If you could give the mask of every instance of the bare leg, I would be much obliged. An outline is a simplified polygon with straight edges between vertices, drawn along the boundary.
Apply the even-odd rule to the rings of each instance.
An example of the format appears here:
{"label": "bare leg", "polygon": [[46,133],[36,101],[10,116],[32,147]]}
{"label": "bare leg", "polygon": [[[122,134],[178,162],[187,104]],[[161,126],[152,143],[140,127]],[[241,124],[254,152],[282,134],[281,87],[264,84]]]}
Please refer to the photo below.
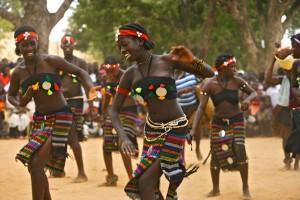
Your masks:
{"label": "bare leg", "polygon": [[207,195],[207,197],[211,197],[218,196],[220,195],[219,182],[220,172],[220,168],[218,167],[217,160],[216,161],[213,155],[212,156],[211,161],[211,165],[210,169],[212,182],[213,184],[213,188]]}
{"label": "bare leg", "polygon": [[202,132],[201,128],[198,128],[198,130],[195,136],[194,135],[195,143],[196,147],[195,148],[196,155],[198,160],[202,160],[203,157],[202,156],[200,149],[200,142],[202,134]]}
{"label": "bare leg", "polygon": [[83,160],[82,155],[82,151],[81,146],[79,142],[77,133],[76,128],[75,122],[73,122],[71,130],[69,136],[68,140],[73,152],[77,165],[78,170],[78,174],[76,178],[73,182],[78,183],[82,182],[86,182],[88,179],[84,170]]}
{"label": "bare leg", "polygon": [[49,189],[48,180],[44,170],[44,168],[49,158],[51,150],[51,137],[49,137],[45,143],[33,156],[30,162],[29,163],[28,169],[30,173],[31,177],[32,193],[32,199],[35,200],[51,200],[50,192]]}
{"label": "bare leg", "polygon": [[113,165],[112,152],[107,152],[103,151],[103,155],[106,168],[106,169],[108,173],[108,175],[106,177],[106,182],[99,185],[100,186],[116,186],[118,180],[118,176],[114,174]]}
{"label": "bare leg", "polygon": [[155,190],[159,181],[160,177],[161,177],[162,173],[160,165],[160,160],[158,159],[156,159],[153,163],[151,167],[144,172],[141,176],[138,181],[138,186],[142,200],[154,200],[155,198]]}
{"label": "bare leg", "polygon": [[123,161],[127,174],[130,180],[132,177],[132,168],[131,157],[129,155],[125,154],[122,152],[121,153],[121,154]]}
{"label": "bare leg", "polygon": [[299,168],[299,162],[300,154],[297,154],[295,158],[294,165],[294,170],[298,170]]}
{"label": "bare leg", "polygon": [[251,199],[251,197],[248,184],[248,163],[243,163],[241,164],[240,165],[240,174],[242,179],[243,187],[243,195],[244,199]]}

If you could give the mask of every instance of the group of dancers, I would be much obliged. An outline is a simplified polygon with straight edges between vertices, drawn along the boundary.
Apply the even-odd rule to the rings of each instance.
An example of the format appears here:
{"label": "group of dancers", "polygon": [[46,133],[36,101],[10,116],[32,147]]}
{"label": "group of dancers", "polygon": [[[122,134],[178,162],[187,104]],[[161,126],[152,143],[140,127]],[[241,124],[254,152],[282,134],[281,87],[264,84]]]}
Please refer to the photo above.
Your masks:
{"label": "group of dancers", "polygon": [[[97,95],[97,91],[101,90],[101,117],[103,121],[104,138],[103,147],[103,157],[107,172],[105,186],[116,185],[118,178],[113,169],[112,156],[112,151],[120,151],[129,179],[128,183],[125,187],[125,191],[129,198],[147,200],[178,200],[177,189],[185,178],[197,171],[197,167],[187,170],[184,161],[184,152],[185,142],[191,143],[202,129],[201,122],[210,98],[214,106],[214,116],[212,120],[211,139],[211,161],[210,168],[213,188],[208,197],[220,195],[219,182],[220,169],[227,171],[240,170],[243,185],[242,190],[244,199],[251,199],[248,182],[248,160],[245,147],[245,129],[243,111],[248,110],[249,102],[257,96],[254,89],[235,73],[236,69],[236,58],[230,54],[223,54],[217,57],[213,68],[203,60],[195,57],[189,49],[183,46],[173,46],[168,54],[158,55],[153,53],[154,44],[144,27],[135,23],[129,23],[119,27],[116,34],[116,44],[122,55],[132,65],[125,70],[120,70],[120,62],[113,57],[106,58],[103,66],[106,72],[104,86],[94,86],[87,72],[85,62],[73,55],[73,51],[75,40],[71,35],[65,35],[61,41],[61,47],[64,52],[64,58],[56,56],[38,53],[38,33],[30,26],[19,27],[14,34],[17,55],[22,55],[24,61],[17,66],[13,72],[7,100],[16,107],[25,107],[29,101],[34,100],[36,108],[33,118],[32,131],[29,141],[17,154],[16,159],[20,161],[27,166],[31,177],[32,191],[32,199],[37,200],[47,200],[51,199],[47,177],[44,168],[49,169],[51,176],[61,177],[65,176],[64,167],[67,156],[67,143],[72,148],[78,168],[78,175],[73,182],[83,182],[88,180],[85,172],[80,144],[83,119],[82,111],[84,99],[80,86],[83,86],[90,107],[91,117],[96,116],[93,101]],[[291,55],[295,58],[287,72],[287,78],[290,82],[290,105],[293,109],[293,125],[292,139],[288,140],[287,152],[300,153],[299,134],[298,115],[299,80],[298,69],[299,63],[296,59],[300,57],[300,34],[292,36],[292,49],[282,49],[275,51],[276,59],[282,60]],[[189,123],[190,114],[179,105],[174,72],[179,70],[200,76],[204,79],[200,94],[200,101],[192,124]],[[140,161],[135,170],[132,169],[131,157],[139,157],[136,126],[137,110],[137,102],[145,106],[147,113],[145,118],[143,146],[141,150]],[[169,183],[166,198],[160,191],[159,184],[163,173]],[[281,82],[283,78],[273,77],[272,72],[275,59],[267,71],[268,82],[273,84]],[[240,92],[245,93],[247,98],[241,98]],[[200,151],[196,154],[200,157]]]}

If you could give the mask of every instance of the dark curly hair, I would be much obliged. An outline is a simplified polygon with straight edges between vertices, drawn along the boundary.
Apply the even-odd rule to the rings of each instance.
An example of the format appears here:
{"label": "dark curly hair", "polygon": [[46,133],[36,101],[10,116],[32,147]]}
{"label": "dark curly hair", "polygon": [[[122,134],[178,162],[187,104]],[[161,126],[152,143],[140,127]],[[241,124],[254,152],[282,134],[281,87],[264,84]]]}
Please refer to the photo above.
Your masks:
{"label": "dark curly hair", "polygon": [[234,56],[231,54],[221,54],[223,55],[219,55],[216,59],[215,61],[215,65],[218,69],[218,66],[222,65],[223,63],[229,59],[233,58]]}

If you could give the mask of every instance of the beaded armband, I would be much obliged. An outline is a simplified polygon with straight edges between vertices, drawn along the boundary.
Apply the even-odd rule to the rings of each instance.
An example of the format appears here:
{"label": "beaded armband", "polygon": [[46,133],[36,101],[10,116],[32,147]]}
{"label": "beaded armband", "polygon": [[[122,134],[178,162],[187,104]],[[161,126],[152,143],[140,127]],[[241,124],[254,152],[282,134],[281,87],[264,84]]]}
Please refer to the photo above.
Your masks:
{"label": "beaded armband", "polygon": [[118,86],[116,92],[122,94],[126,96],[130,93],[129,92],[127,89],[119,87]]}
{"label": "beaded armband", "polygon": [[244,83],[240,88],[240,90],[244,91],[243,90],[248,86],[248,83]]}
{"label": "beaded armband", "polygon": [[203,91],[202,92],[201,90],[200,95],[208,96],[208,93]]}
{"label": "beaded armband", "polygon": [[196,69],[200,69],[198,70],[202,71],[204,67],[204,60],[196,58],[197,57],[194,57],[194,61],[193,65]]}

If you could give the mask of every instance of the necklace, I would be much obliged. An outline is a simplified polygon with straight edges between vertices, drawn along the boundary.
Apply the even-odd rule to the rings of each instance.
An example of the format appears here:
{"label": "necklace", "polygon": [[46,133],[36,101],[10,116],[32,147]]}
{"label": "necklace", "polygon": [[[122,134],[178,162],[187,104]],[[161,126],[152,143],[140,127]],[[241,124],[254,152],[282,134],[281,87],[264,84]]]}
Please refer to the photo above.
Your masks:
{"label": "necklace", "polygon": [[[228,80],[226,80],[222,83],[219,79],[219,76],[217,76],[217,81],[220,86],[222,89],[226,89],[228,85],[229,82],[229,79]],[[223,84],[223,83],[225,83]]]}
{"label": "necklace", "polygon": [[36,74],[37,70],[37,60],[36,58],[33,64],[33,73],[30,71],[25,62],[24,61],[26,71],[28,72],[30,76],[32,76]]}
{"label": "necklace", "polygon": [[138,63],[138,69],[140,72],[143,78],[144,78],[149,75],[152,62],[152,54],[150,53],[148,57],[147,56],[145,63],[144,61],[144,66],[147,66],[147,73],[145,77],[144,74],[140,66],[141,66],[142,63]]}

